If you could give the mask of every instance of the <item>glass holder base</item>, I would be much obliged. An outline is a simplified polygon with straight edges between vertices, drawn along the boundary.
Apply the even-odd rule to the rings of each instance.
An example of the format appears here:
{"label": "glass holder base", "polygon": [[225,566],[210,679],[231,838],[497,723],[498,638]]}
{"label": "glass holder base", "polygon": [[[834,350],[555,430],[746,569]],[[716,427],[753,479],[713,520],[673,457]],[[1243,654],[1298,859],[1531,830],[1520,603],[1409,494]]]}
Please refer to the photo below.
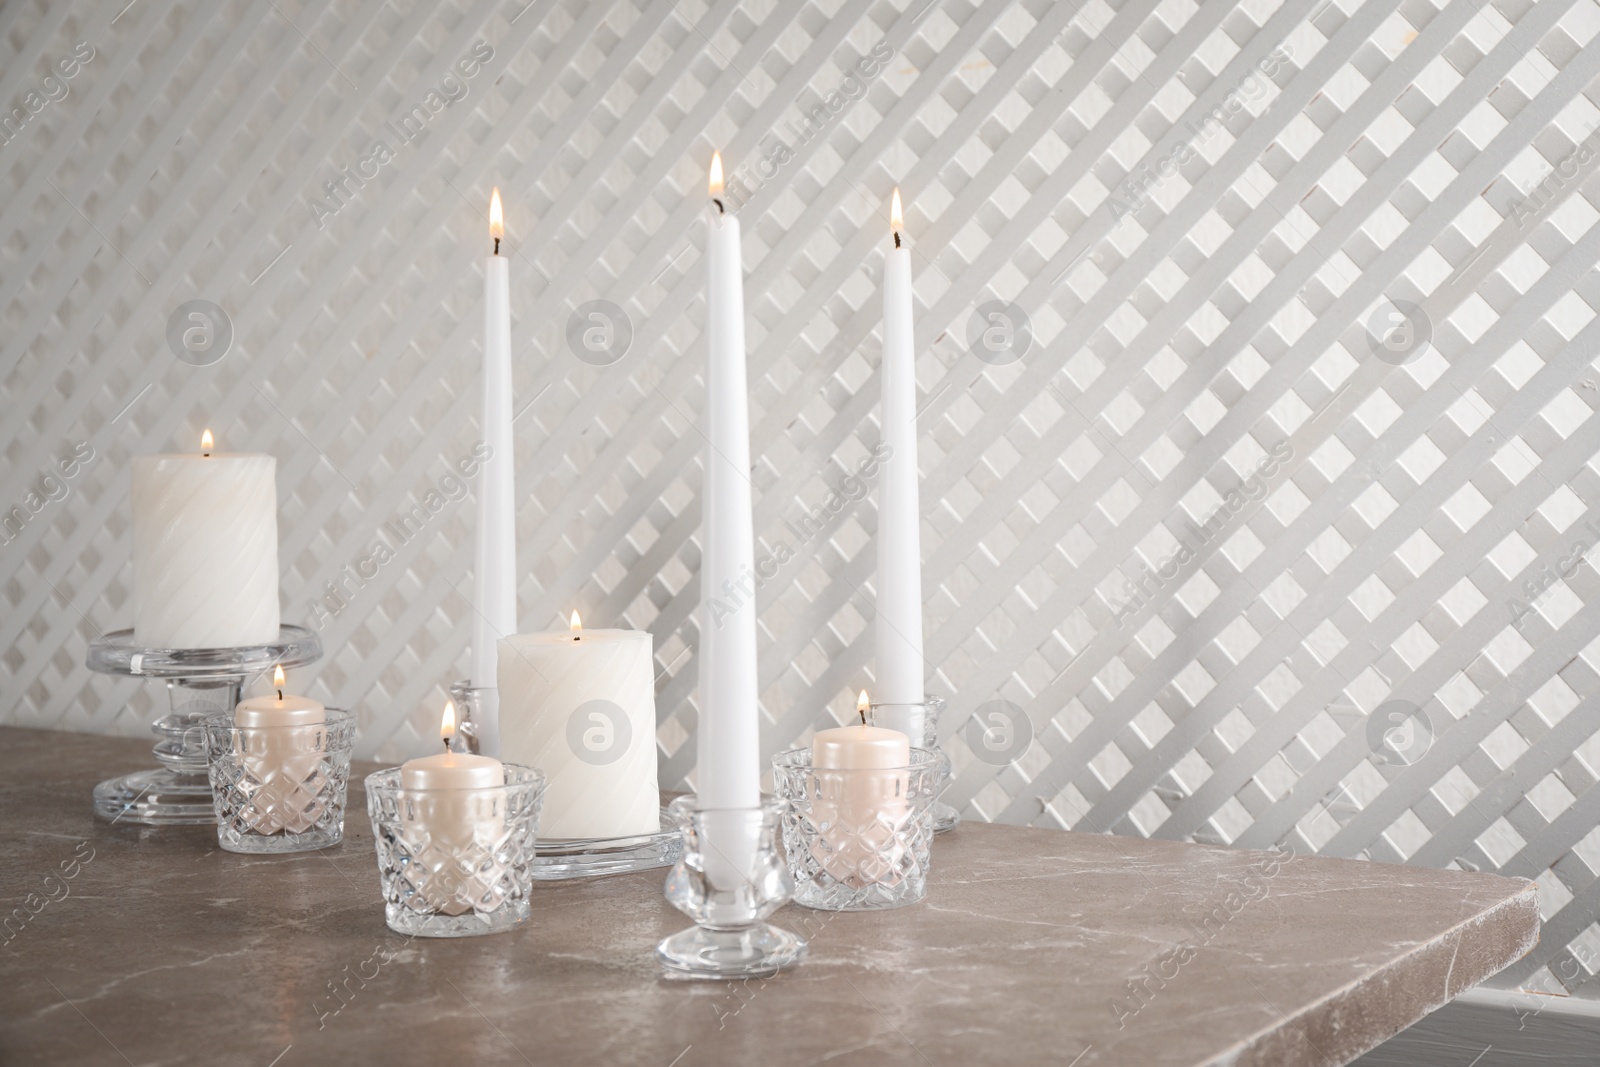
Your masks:
{"label": "glass holder base", "polygon": [[731,931],[720,931],[694,926],[666,938],[657,945],[656,954],[666,978],[682,980],[719,980],[769,977],[804,959],[807,943],[795,934],[766,923],[761,923],[749,928]]}
{"label": "glass holder base", "polygon": [[207,776],[182,773],[166,768],[156,768],[115,777],[98,783],[93,790],[94,813],[97,817],[111,821],[153,826],[215,824],[216,818]]}
{"label": "glass holder base", "polygon": [[160,767],[122,775],[100,782],[93,791],[94,815],[112,822],[155,826],[215,824],[216,816],[209,782],[203,721],[208,715],[236,708],[244,681],[277,665],[290,668],[315,662],[323,654],[318,636],[307,628],[282,624],[276,643],[224,649],[155,649],[136,646],[131,629],[114,631],[90,643],[86,666],[97,673],[165,681],[171,710],[151,726],[158,740],[152,751]]}
{"label": "glass holder base", "polygon": [[669,867],[677,863],[683,849],[682,834],[676,829],[666,810],[661,810],[661,831],[657,833],[615,838],[576,839],[538,839],[534,846],[535,856],[532,867],[533,881],[558,881],[589,878]]}

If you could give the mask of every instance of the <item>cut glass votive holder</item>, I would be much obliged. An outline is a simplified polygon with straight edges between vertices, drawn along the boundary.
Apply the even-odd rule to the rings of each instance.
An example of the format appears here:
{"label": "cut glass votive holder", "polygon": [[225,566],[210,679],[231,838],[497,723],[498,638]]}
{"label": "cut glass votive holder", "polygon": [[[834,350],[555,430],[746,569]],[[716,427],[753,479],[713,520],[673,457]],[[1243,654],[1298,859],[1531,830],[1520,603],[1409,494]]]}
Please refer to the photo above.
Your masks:
{"label": "cut glass votive holder", "polygon": [[533,768],[506,763],[503,785],[469,789],[409,789],[402,786],[399,767],[377,772],[365,778],[368,810],[373,826],[386,921],[390,929],[410,936],[459,937],[493,933],[519,926],[529,918],[537,826],[545,788],[545,774]]}
{"label": "cut glass votive holder", "polygon": [[[939,757],[942,768],[939,795],[949,786],[952,772],[952,762],[940,745],[938,739],[938,724],[948,704],[941,696],[926,693],[923,704],[900,704],[876,702],[871,705],[870,720],[873,725],[901,730],[909,735],[913,744],[928,749]],[[932,805],[933,828],[935,833],[944,833],[960,823],[960,814],[936,795]]]}
{"label": "cut glass votive holder", "polygon": [[327,708],[323,723],[287,726],[237,727],[232,712],[215,713],[204,720],[206,756],[220,848],[237,853],[287,853],[314,850],[336,845],[342,840],[350,760],[356,732],[356,717],[349,711]]}
{"label": "cut glass votive holder", "polygon": [[826,911],[859,911],[895,908],[921,901],[926,895],[934,824],[932,807],[942,785],[944,769],[940,753],[913,747],[908,766],[881,768],[815,768],[810,749],[793,749],[772,758],[775,793],[784,804],[783,843],[796,903]]}
{"label": "cut glass votive holder", "polygon": [[764,921],[790,899],[793,887],[777,845],[781,803],[768,797],[760,808],[698,810],[694,795],[675,798],[666,809],[682,833],[683,849],[665,884],[666,899],[696,922],[695,926],[661,940],[655,954],[668,979],[738,979],[770,976],[804,958],[808,944],[796,935]]}

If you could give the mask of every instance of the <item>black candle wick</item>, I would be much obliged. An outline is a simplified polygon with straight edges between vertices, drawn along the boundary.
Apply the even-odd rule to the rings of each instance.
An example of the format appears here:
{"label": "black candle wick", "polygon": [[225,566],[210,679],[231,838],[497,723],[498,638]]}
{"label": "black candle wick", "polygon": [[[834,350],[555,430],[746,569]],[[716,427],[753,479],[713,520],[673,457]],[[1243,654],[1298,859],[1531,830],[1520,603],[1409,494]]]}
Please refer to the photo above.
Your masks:
{"label": "black candle wick", "polygon": [[494,250],[493,254],[498,256],[500,243],[501,238],[497,237],[494,240]]}
{"label": "black candle wick", "polygon": [[720,214],[726,214],[725,208],[720,198],[713,197],[712,201],[718,208]]}

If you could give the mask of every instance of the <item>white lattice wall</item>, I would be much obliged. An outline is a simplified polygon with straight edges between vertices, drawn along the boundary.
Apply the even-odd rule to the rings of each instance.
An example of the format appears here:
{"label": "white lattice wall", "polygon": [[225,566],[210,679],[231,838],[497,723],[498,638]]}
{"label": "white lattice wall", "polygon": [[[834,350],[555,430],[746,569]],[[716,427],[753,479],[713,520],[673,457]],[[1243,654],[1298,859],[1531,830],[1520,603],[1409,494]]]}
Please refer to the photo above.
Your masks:
{"label": "white lattice wall", "polygon": [[[329,655],[298,683],[360,713],[363,754],[395,758],[426,743],[449,680],[465,673],[472,509],[446,475],[474,442],[486,195],[505,191],[513,269],[522,627],[551,628],[568,612],[655,633],[664,782],[693,773],[703,289],[697,223],[713,147],[742,175],[758,537],[795,554],[759,592],[764,747],[776,752],[844,711],[870,678],[874,507],[846,477],[876,441],[878,280],[891,185],[904,188],[917,273],[929,682],[952,701],[943,729],[958,772],[951,798],[971,817],[1500,870],[1539,879],[1547,906],[1543,944],[1500,980],[1575,991],[1600,969],[1600,568],[1600,392],[1596,126],[1600,15],[1593,0],[970,2],[465,2],[9,2],[0,8],[0,103],[13,116],[0,149],[0,439],[4,448],[3,640],[7,723],[142,734],[157,693],[83,668],[89,638],[129,622],[129,456],[189,446],[210,425],[226,447],[278,455],[285,618],[319,625]],[[624,310],[634,340],[617,363],[578,360],[566,341],[573,310],[598,299]],[[1032,346],[1011,363],[968,343],[975,307],[994,300],[1026,314]],[[167,339],[195,299],[221,307],[233,334],[184,362]],[[1013,714],[1014,761],[968,727],[977,709]],[[1394,309],[1428,345],[1407,362],[1380,344]],[[384,532],[433,490],[443,503],[408,540]],[[338,598],[382,537],[398,554]],[[424,134],[407,144],[391,127],[419,103]]]}

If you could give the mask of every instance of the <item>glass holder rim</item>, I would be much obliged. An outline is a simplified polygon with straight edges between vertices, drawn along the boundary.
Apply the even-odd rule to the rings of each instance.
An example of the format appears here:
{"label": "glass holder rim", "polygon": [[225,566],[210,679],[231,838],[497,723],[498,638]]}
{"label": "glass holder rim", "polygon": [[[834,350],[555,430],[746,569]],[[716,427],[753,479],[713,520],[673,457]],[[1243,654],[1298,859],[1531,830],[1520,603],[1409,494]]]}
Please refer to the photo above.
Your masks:
{"label": "glass holder rim", "polygon": [[206,716],[201,723],[208,729],[221,729],[257,731],[300,730],[318,726],[342,726],[356,721],[356,713],[350,709],[326,706],[322,710],[331,717],[321,722],[312,722],[297,724],[280,724],[260,726],[238,726],[235,721],[236,712],[232,710],[214,713]]}
{"label": "glass holder rim", "polygon": [[812,749],[801,746],[780,752],[771,757],[770,763],[773,768],[789,771],[801,771],[812,770],[824,773],[863,774],[881,775],[898,772],[905,773],[924,772],[942,763],[942,755],[935,750],[919,746],[911,746],[913,762],[909,764],[878,767],[815,767],[811,762],[813,756]]}
{"label": "glass holder rim", "polygon": [[247,677],[270,670],[275,666],[290,668],[308,665],[320,659],[323,653],[319,636],[313,630],[293,624],[281,623],[276,641],[252,645],[178,649],[143,646],[135,643],[133,628],[113,630],[90,641],[85,666],[97,673],[155,679],[228,680]]}

